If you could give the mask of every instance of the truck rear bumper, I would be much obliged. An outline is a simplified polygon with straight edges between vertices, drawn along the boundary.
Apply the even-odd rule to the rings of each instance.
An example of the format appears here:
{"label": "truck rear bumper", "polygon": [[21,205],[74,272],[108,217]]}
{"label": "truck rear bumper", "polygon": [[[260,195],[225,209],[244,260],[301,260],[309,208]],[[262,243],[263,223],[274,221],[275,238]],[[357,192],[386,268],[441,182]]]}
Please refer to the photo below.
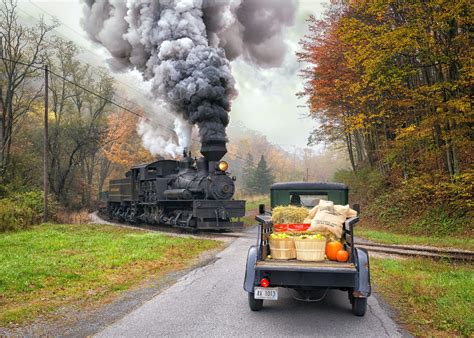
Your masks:
{"label": "truck rear bumper", "polygon": [[349,273],[343,274],[335,272],[299,272],[277,271],[266,271],[262,270],[260,274],[261,278],[265,277],[270,280],[271,286],[288,287],[292,288],[299,287],[308,287],[321,288],[325,287],[334,288],[354,288],[358,285],[357,280],[357,275],[354,273]]}
{"label": "truck rear bumper", "polygon": [[272,286],[289,287],[319,287],[342,288],[352,288],[356,287],[358,282],[357,277],[358,273],[356,267],[351,263],[342,263],[328,264],[323,262],[319,263],[285,262],[276,262],[258,261],[254,267],[259,279],[265,277],[269,279]]}

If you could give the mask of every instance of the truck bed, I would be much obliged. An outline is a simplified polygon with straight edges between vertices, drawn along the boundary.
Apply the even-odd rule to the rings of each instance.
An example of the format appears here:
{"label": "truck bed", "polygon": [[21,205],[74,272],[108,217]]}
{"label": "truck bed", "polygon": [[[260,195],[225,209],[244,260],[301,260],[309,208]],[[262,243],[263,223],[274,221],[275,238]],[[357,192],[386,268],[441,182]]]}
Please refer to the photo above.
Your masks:
{"label": "truck bed", "polygon": [[292,260],[282,260],[268,259],[263,261],[258,261],[257,260],[255,270],[276,271],[284,271],[307,272],[317,272],[356,273],[357,270],[354,264],[350,262],[341,262],[331,261],[327,260],[319,262],[311,262]]}

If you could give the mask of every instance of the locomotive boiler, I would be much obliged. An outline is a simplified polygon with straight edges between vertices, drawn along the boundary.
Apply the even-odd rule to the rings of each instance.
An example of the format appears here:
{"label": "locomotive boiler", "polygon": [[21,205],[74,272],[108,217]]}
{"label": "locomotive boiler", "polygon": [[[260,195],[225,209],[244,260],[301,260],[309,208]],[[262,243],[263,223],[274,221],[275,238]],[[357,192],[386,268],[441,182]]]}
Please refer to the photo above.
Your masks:
{"label": "locomotive boiler", "polygon": [[225,142],[217,141],[203,142],[201,149],[202,157],[195,159],[185,150],[181,161],[171,160],[159,160],[154,162],[133,167],[126,174],[124,179],[110,180],[107,202],[107,211],[109,218],[134,223],[164,224],[176,227],[200,230],[228,230],[243,227],[239,217],[245,216],[245,201],[232,199],[235,191],[235,177],[231,177],[228,171],[228,164],[220,159],[227,153]]}

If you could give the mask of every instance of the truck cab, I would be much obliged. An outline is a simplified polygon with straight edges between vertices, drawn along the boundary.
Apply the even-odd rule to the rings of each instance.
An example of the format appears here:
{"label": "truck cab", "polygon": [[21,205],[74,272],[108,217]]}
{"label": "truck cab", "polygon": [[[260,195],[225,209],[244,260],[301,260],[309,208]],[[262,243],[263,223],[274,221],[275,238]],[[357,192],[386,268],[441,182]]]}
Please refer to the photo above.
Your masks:
{"label": "truck cab", "polygon": [[[339,289],[347,292],[349,300],[352,306],[352,312],[357,316],[365,316],[367,300],[371,293],[369,262],[369,257],[367,251],[356,247],[353,234],[354,227],[359,221],[359,217],[354,217],[346,220],[343,225],[343,234],[341,240],[345,250],[349,252],[349,260],[345,262],[330,261],[312,262],[294,260],[280,260],[272,259],[270,255],[269,239],[273,229],[271,210],[266,211],[262,204],[256,219],[258,223],[257,239],[256,244],[251,246],[248,251],[244,289],[248,294],[249,307],[253,311],[260,311],[263,307],[263,301],[278,300],[278,290],[282,288],[292,289],[296,299],[314,301],[314,297],[326,294],[328,289]],[[320,200],[327,200],[342,205],[348,204],[348,186],[339,183],[293,182],[272,184],[270,194],[271,207],[293,205],[311,208],[318,204]],[[357,211],[359,207],[353,206]]]}

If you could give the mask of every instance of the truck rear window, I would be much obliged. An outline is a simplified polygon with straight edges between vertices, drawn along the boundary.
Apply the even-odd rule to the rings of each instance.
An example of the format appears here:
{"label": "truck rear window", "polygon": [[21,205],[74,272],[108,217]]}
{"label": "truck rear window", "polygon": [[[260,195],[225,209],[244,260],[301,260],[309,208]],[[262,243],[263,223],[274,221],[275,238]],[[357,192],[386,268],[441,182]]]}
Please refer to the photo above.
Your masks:
{"label": "truck rear window", "polygon": [[[315,195],[309,194],[291,194],[290,199],[292,201],[297,201],[299,196],[300,204],[301,206],[308,207],[312,207],[311,208],[317,205],[318,205],[320,200],[328,200],[328,195],[326,194],[313,194]],[[289,203],[292,204],[294,203]]]}

